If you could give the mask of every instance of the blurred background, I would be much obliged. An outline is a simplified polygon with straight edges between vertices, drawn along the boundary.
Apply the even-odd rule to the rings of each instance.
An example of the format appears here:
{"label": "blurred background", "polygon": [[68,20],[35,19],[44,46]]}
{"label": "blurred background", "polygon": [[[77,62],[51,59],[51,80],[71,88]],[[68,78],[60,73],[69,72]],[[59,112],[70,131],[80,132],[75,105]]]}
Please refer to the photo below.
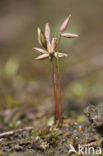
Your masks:
{"label": "blurred background", "polygon": [[[79,0],[13,0],[0,0],[0,113],[0,120],[5,122],[5,124],[8,124],[8,116],[12,117],[13,113],[19,112],[19,118],[17,114],[15,118],[10,122],[9,126],[15,126],[14,121],[18,121],[17,125],[21,124],[20,112],[25,112],[29,120],[33,119],[37,110],[40,106],[40,111],[38,111],[38,117],[45,108],[47,113],[54,109],[53,99],[50,66],[48,61],[35,61],[36,55],[32,49],[34,47],[39,47],[37,40],[37,26],[41,27],[43,31],[47,21],[50,25],[52,30],[52,35],[54,36],[58,35],[59,28],[61,24],[68,15],[71,14],[71,19],[68,27],[67,32],[79,34],[79,38],[75,39],[62,39],[60,46],[60,51],[68,53],[68,58],[60,61],[61,74],[62,90],[62,104],[64,113],[66,109],[68,111],[67,116],[69,117],[71,113],[70,110],[75,112],[82,113],[85,106],[89,104],[95,104],[102,103],[103,99],[103,86],[102,88],[103,80],[103,19],[103,0],[85,0],[87,1]],[[21,113],[23,118],[23,114]]]}

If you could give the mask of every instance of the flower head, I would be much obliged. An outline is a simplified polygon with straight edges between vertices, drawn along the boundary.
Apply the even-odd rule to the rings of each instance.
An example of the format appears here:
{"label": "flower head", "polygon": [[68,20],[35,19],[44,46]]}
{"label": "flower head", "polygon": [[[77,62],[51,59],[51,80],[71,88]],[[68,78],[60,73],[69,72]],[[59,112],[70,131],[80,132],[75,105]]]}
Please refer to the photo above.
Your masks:
{"label": "flower head", "polygon": [[[45,29],[45,33],[43,33],[43,31],[38,27],[37,31],[38,35],[38,40],[40,45],[44,48],[46,49],[37,48],[33,48],[33,50],[35,50],[35,52],[39,52],[41,55],[35,58],[37,60],[43,60],[49,58],[50,60],[54,57],[56,58],[60,58],[68,56],[66,53],[59,52],[57,51],[57,47],[58,41],[56,37],[53,37],[51,41],[50,40],[51,33],[49,24],[47,23],[46,22]],[[62,24],[60,28],[59,35],[60,33],[60,37],[73,38],[78,37],[78,35],[69,33],[63,33],[66,29],[68,25],[71,15],[70,14]]]}

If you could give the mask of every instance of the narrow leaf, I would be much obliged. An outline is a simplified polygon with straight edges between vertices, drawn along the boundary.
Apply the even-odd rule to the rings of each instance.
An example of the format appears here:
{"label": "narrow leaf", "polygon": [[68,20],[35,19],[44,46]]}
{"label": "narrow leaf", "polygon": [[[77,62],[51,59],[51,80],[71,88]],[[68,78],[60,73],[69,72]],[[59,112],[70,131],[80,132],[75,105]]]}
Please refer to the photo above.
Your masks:
{"label": "narrow leaf", "polygon": [[38,34],[38,38],[39,44],[45,48],[47,48],[47,46],[46,39],[44,34],[39,27],[37,30]]}
{"label": "narrow leaf", "polygon": [[43,60],[49,57],[49,54],[43,54],[35,58],[37,60]]}
{"label": "narrow leaf", "polygon": [[39,48],[34,48],[32,49],[36,51],[34,52],[38,52],[43,54],[48,53],[48,52],[43,49]]}
{"label": "narrow leaf", "polygon": [[61,35],[62,37],[71,38],[75,38],[79,36],[76,34],[66,33],[62,33]]}
{"label": "narrow leaf", "polygon": [[55,54],[54,54],[56,58],[58,57],[62,58],[60,57],[64,57],[69,56],[65,53],[55,52]]}
{"label": "narrow leaf", "polygon": [[52,40],[51,47],[51,51],[53,54],[56,50],[57,44],[57,38],[53,38]]}
{"label": "narrow leaf", "polygon": [[37,28],[38,40],[39,43],[42,47],[42,44],[40,38],[41,29],[39,27]]}
{"label": "narrow leaf", "polygon": [[64,32],[66,29],[68,25],[71,15],[70,14],[62,24],[60,28],[60,32]]}
{"label": "narrow leaf", "polygon": [[45,36],[48,43],[50,40],[50,27],[48,23],[46,23],[45,28]]}
{"label": "narrow leaf", "polygon": [[47,43],[47,47],[49,54],[51,51],[51,44],[49,40]]}

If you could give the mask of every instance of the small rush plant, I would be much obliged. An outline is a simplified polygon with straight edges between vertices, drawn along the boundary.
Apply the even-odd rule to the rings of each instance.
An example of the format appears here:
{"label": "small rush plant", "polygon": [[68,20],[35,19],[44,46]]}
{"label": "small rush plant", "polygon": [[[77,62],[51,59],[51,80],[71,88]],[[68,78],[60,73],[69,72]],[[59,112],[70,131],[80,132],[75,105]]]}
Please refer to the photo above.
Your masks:
{"label": "small rush plant", "polygon": [[[39,56],[34,59],[38,60],[42,60],[49,59],[51,64],[51,69],[53,82],[54,90],[54,95],[55,111],[55,122],[60,122],[62,121],[62,117],[61,112],[62,114],[61,107],[61,89],[60,78],[59,63],[59,59],[68,56],[66,53],[60,52],[59,51],[58,46],[60,42],[61,38],[61,37],[70,38],[75,38],[79,36],[77,34],[65,33],[64,32],[66,29],[69,23],[71,15],[69,15],[61,25],[59,31],[59,37],[53,37],[51,40],[51,34],[50,27],[48,23],[46,23],[45,28],[45,34],[38,26],[37,30],[38,36],[38,41],[39,43],[42,48],[33,48],[34,51],[41,54]],[[55,69],[55,65],[56,67],[56,72]]]}

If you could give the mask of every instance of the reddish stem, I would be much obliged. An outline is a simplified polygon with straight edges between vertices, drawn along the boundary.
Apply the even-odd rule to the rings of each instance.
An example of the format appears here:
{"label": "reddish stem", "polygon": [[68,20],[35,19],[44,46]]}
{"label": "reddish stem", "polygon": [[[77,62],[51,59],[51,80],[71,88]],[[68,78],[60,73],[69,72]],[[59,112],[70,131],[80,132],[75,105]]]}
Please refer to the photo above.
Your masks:
{"label": "reddish stem", "polygon": [[58,107],[57,96],[57,91],[56,80],[56,76],[54,72],[54,65],[52,59],[51,61],[51,66],[53,77],[53,82],[54,90],[54,94],[55,108],[55,121],[57,121],[57,119],[60,120],[59,117]]}

